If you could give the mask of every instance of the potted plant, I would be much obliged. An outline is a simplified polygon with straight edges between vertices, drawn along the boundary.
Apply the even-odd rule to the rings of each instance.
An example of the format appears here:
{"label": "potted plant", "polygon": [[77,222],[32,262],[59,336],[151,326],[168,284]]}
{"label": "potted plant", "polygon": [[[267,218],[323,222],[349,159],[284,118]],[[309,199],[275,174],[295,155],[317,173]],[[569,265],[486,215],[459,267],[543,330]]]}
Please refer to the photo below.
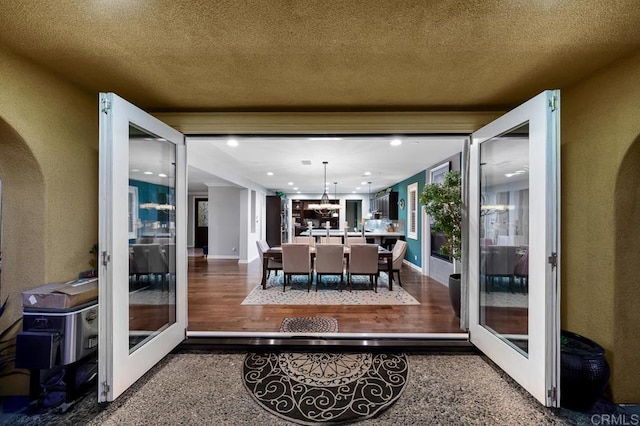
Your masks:
{"label": "potted plant", "polygon": [[444,243],[440,249],[440,253],[453,259],[454,272],[449,279],[449,295],[456,316],[460,317],[460,273],[456,272],[456,261],[461,260],[461,244],[462,208],[461,177],[459,172],[451,171],[445,174],[443,182],[426,184],[420,197],[420,202],[425,206],[425,210],[432,220],[431,227],[432,232],[441,232],[444,236]]}

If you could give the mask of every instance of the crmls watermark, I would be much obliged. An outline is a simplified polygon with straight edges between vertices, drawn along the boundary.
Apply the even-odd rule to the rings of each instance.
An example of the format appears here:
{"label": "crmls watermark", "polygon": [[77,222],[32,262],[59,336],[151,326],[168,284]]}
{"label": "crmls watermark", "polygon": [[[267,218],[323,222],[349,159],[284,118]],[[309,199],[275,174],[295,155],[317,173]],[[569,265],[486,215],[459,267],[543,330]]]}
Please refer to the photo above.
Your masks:
{"label": "crmls watermark", "polygon": [[590,420],[593,425],[604,426],[610,426],[614,425],[619,426],[640,426],[640,414],[593,414],[590,419]]}

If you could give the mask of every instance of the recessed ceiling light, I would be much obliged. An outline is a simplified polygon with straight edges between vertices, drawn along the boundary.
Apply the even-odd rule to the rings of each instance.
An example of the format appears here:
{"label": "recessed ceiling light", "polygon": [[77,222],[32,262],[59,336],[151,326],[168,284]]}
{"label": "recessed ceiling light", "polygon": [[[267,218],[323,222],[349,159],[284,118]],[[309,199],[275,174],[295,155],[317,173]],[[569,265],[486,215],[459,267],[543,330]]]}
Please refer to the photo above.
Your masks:
{"label": "recessed ceiling light", "polygon": [[292,185],[295,183],[291,182],[288,182],[288,185]]}
{"label": "recessed ceiling light", "polygon": [[364,172],[363,176],[367,176],[371,175],[371,172],[369,171],[365,171],[367,172]]}
{"label": "recessed ceiling light", "polygon": [[167,175],[163,173],[161,173],[157,176],[162,177],[167,177]]}
{"label": "recessed ceiling light", "polygon": [[300,194],[302,192],[298,190],[297,193]]}
{"label": "recessed ceiling light", "polygon": [[272,172],[267,172],[268,177],[269,176],[273,176],[275,174]]}
{"label": "recessed ceiling light", "polygon": [[131,172],[137,172],[140,170],[138,169],[131,169]]}
{"label": "recessed ceiling light", "polygon": [[237,140],[232,138],[227,141],[227,145],[231,147],[237,147],[239,145]]}
{"label": "recessed ceiling light", "polygon": [[153,173],[154,172],[146,171],[143,173],[146,175],[152,175]]}
{"label": "recessed ceiling light", "polygon": [[297,191],[299,188],[297,187],[292,188]]}
{"label": "recessed ceiling light", "polygon": [[360,185],[365,185],[368,183],[364,181],[360,183],[362,184]]}
{"label": "recessed ceiling light", "polygon": [[402,144],[402,142],[399,138],[395,138],[391,140],[390,143],[391,146],[398,146]]}
{"label": "recessed ceiling light", "polygon": [[356,187],[356,190],[360,190],[362,188],[360,187]]}

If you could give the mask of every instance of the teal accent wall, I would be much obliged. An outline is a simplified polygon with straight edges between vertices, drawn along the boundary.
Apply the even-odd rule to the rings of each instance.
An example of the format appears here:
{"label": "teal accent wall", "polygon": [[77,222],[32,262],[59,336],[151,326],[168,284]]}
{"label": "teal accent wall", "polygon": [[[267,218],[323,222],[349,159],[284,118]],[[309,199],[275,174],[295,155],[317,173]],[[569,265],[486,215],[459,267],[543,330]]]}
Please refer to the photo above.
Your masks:
{"label": "teal accent wall", "polygon": [[[138,207],[145,203],[155,203],[164,204],[174,199],[175,190],[171,187],[130,179],[128,185],[138,187]],[[153,222],[155,221],[166,222],[170,220],[170,214],[167,210],[143,209],[139,207],[138,210],[138,217],[143,222]]]}
{"label": "teal accent wall", "polygon": [[[418,213],[418,239],[416,240],[410,239],[406,237],[407,217],[408,202],[407,197],[407,186],[414,183],[418,182],[418,196],[420,195],[425,184],[426,171],[422,171],[392,186],[392,191],[398,191],[398,200],[404,199],[406,208],[397,210],[399,219],[403,219],[405,223],[405,237],[407,244],[407,252],[404,259],[421,268],[422,253],[421,252],[422,246],[421,242],[422,230],[422,215]],[[418,205],[420,210],[422,205]]]}

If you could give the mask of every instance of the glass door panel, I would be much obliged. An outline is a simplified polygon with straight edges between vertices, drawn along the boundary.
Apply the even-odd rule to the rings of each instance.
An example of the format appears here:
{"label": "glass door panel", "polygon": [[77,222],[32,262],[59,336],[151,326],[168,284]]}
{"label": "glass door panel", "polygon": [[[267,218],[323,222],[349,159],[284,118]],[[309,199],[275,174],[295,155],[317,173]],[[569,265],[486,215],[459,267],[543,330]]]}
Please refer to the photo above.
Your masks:
{"label": "glass door panel", "polygon": [[559,158],[559,91],[546,91],[537,96],[473,133],[469,152],[468,267],[470,341],[542,403],[548,406],[559,405],[559,257],[559,191],[560,183]]}
{"label": "glass door panel", "polygon": [[525,356],[528,354],[528,314],[529,304],[528,295],[529,195],[529,130],[527,123],[506,133],[488,140],[480,145],[480,210],[479,221],[480,243],[479,247],[480,257],[481,294],[479,302],[480,324]]}
{"label": "glass door panel", "polygon": [[100,192],[99,241],[101,265],[99,271],[99,379],[98,400],[102,402],[114,400],[185,338],[187,313],[186,250],[186,155],[183,135],[113,93],[101,93],[100,98]]}
{"label": "glass door panel", "polygon": [[134,194],[135,198],[132,203],[129,214],[133,231],[129,236],[129,347],[132,352],[176,321],[175,309],[176,299],[175,287],[176,271],[176,210],[175,183],[176,145],[166,140],[130,124],[129,129],[129,192]]}

